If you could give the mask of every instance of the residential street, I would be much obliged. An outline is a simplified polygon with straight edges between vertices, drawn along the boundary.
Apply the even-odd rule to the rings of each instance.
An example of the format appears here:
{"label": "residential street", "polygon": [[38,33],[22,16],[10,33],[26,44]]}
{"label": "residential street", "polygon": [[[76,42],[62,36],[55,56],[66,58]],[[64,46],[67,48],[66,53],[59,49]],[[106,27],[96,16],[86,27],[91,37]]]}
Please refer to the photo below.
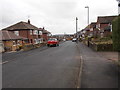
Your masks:
{"label": "residential street", "polygon": [[[66,42],[59,45],[61,46],[57,47],[48,47],[50,48],[45,47],[45,48],[41,50],[40,48],[24,52],[12,53],[11,55],[9,54],[3,54],[3,61],[8,61],[7,63],[3,64],[3,88],[75,88],[77,84],[78,80],[78,76],[80,65],[80,56],[79,51],[77,47],[75,42],[68,41]],[[10,60],[9,58],[10,56]]]}

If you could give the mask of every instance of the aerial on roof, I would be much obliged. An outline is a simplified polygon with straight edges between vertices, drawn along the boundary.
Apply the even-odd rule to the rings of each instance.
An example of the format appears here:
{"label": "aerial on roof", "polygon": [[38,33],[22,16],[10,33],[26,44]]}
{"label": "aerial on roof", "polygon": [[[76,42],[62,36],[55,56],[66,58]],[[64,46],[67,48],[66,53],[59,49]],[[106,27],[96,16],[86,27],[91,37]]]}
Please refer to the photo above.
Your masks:
{"label": "aerial on roof", "polygon": [[1,36],[3,37],[0,37],[0,40],[21,40],[28,39],[20,36],[18,36],[13,33],[9,31],[5,31],[7,30],[3,31],[0,31],[0,32],[2,35]]}
{"label": "aerial on roof", "polygon": [[118,16],[99,16],[97,22],[100,23],[111,23],[113,20],[114,19]]}
{"label": "aerial on roof", "polygon": [[15,24],[6,28],[2,29],[3,30],[24,30],[24,29],[28,30],[32,29],[30,30],[38,30],[40,29],[35,26],[29,23],[21,21],[21,22]]}

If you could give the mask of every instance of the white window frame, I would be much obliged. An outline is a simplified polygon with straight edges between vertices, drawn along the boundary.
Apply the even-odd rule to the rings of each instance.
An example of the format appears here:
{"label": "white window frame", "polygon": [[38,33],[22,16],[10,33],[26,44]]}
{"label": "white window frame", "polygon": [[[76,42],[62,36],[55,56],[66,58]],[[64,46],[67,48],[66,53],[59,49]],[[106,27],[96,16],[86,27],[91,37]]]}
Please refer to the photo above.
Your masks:
{"label": "white window frame", "polygon": [[34,39],[34,43],[37,44],[39,43],[39,40],[38,39]]}
{"label": "white window frame", "polygon": [[33,33],[34,35],[38,35],[38,30],[34,30]]}
{"label": "white window frame", "polygon": [[14,31],[14,34],[18,36],[19,36],[19,31]]}
{"label": "white window frame", "polygon": [[39,31],[39,35],[42,35],[42,31]]}
{"label": "white window frame", "polygon": [[13,46],[16,46],[16,41],[13,41]]}
{"label": "white window frame", "polygon": [[33,31],[31,29],[30,31],[30,35],[33,35]]}

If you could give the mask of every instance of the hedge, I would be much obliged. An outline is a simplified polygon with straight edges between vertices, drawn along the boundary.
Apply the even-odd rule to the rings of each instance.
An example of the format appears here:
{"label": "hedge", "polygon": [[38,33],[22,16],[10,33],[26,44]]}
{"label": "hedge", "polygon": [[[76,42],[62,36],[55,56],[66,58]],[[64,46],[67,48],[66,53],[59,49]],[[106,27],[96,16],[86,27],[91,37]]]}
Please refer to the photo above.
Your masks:
{"label": "hedge", "polygon": [[120,14],[118,17],[113,20],[112,25],[112,30],[113,44],[113,48],[115,51],[119,51],[120,53]]}

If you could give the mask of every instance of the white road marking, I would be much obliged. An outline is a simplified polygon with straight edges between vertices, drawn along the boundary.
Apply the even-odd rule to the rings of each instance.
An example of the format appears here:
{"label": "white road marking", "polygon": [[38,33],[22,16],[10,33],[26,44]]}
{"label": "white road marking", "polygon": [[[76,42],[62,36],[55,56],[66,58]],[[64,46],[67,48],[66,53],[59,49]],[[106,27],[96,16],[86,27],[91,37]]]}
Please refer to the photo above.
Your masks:
{"label": "white road marking", "polygon": [[4,64],[8,62],[9,61],[7,61],[0,63],[0,64]]}

